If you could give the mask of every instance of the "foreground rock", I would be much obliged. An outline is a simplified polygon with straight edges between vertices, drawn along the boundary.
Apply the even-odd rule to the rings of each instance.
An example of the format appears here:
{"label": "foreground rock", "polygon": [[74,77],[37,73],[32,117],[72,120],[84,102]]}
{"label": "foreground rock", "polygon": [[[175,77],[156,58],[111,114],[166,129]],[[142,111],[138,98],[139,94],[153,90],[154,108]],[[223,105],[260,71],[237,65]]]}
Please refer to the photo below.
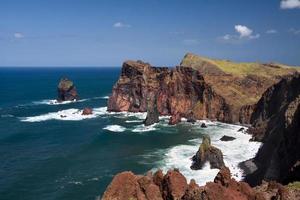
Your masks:
{"label": "foreground rock", "polygon": [[197,155],[194,155],[192,159],[193,161],[191,168],[191,169],[195,170],[202,169],[202,168],[206,162],[209,162],[211,168],[216,168],[220,169],[225,166],[223,159],[223,155],[221,151],[217,148],[211,145],[211,141],[209,136],[205,135],[203,138],[202,143],[199,148],[199,149],[196,154]]}
{"label": "foreground rock", "polygon": [[[127,61],[123,63],[122,71],[119,79],[113,88],[112,93],[108,101],[108,111],[116,111],[147,112],[147,98],[153,94],[156,99],[158,111],[160,115],[180,116],[189,119],[209,119],[232,123],[240,122],[243,123],[249,123],[254,106],[266,89],[279,81],[284,76],[292,73],[296,71],[294,68],[265,65],[257,63],[253,63],[241,64],[223,60],[209,59],[191,54],[187,54],[183,59],[180,66],[171,69],[167,68],[152,67],[150,64],[139,61]],[[173,122],[178,122],[178,120],[173,120]]]}
{"label": "foreground rock", "polygon": [[263,141],[264,143],[258,152],[253,162],[256,166],[257,170],[248,175],[245,180],[254,185],[260,184],[263,179],[268,180],[275,180],[285,184],[291,182],[300,180],[300,165],[296,165],[300,160],[300,80],[300,74],[294,74],[283,79],[278,83],[268,89],[258,103],[251,118],[251,123],[254,125],[249,130],[255,140]]}
{"label": "foreground rock", "polygon": [[59,83],[58,86],[58,95],[57,100],[58,102],[67,101],[72,101],[80,99],[79,98],[79,94],[78,96],[77,90],[73,82],[67,78],[62,78]]}
{"label": "foreground rock", "polygon": [[82,112],[82,115],[89,115],[93,114],[93,112],[92,108],[84,108]]}
{"label": "foreground rock", "polygon": [[135,175],[131,172],[123,172],[115,176],[110,184],[107,188],[102,197],[102,200],[162,200],[271,200],[275,199],[288,200],[292,200],[299,199],[300,190],[288,188],[276,183],[268,183],[266,182],[262,185],[252,189],[246,182],[238,182],[232,178],[229,169],[225,167],[221,169],[213,182],[206,183],[206,185],[201,187],[193,180],[188,184],[184,176],[177,170],[169,170],[165,176],[161,171],[157,171],[155,174],[149,173],[145,176]]}

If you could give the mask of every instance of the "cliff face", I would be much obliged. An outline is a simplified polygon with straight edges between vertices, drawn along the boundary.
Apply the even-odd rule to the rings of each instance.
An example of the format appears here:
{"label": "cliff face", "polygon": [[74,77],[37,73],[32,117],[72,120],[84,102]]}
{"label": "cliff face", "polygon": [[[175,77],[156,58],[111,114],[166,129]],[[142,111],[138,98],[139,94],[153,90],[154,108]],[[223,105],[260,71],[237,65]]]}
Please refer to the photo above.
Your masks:
{"label": "cliff face", "polygon": [[222,168],[216,177],[213,182],[206,183],[206,185],[200,187],[193,179],[188,185],[186,178],[177,170],[170,170],[164,175],[160,170],[153,174],[149,172],[146,176],[136,175],[131,172],[123,172],[116,175],[106,190],[101,200],[127,200],[129,199],[142,200],[217,200],[271,200],[275,199],[288,200],[298,199],[300,196],[300,191],[295,189],[290,189],[279,184],[275,183],[265,183],[255,188],[251,188],[246,182],[238,182],[232,178],[228,168]]}
{"label": "cliff face", "polygon": [[199,119],[209,119],[232,123],[240,122],[248,125],[254,106],[266,89],[277,82],[284,76],[292,73],[296,71],[295,69],[270,66],[254,63],[233,63],[228,61],[207,59],[202,57],[191,54],[187,54],[178,67],[172,69],[153,67],[150,64],[139,61],[126,61],[123,65],[121,74],[119,79],[113,88],[112,94],[108,100],[108,111],[116,111],[147,112],[147,99],[157,99],[157,107],[160,115],[168,115]]}
{"label": "cliff face", "polygon": [[224,99],[213,91],[210,85],[205,82],[203,77],[200,72],[189,67],[177,67],[173,69],[152,67],[147,63],[128,61],[123,64],[121,75],[118,81],[113,88],[112,94],[108,101],[108,111],[120,111],[143,112],[147,112],[147,99],[156,99],[157,103],[157,109],[161,115],[179,115],[183,117],[189,117],[194,116],[199,119],[203,119],[207,118],[230,122],[231,120],[231,115],[230,110]]}
{"label": "cliff face", "polygon": [[293,181],[300,180],[300,98],[300,74],[296,74],[283,79],[278,83],[268,89],[257,104],[251,118],[251,122],[254,127],[250,129],[250,133],[253,134],[254,139],[265,142],[264,143],[254,160],[254,162],[259,169],[247,176],[247,180],[253,184],[258,184],[262,179],[271,180],[276,180],[285,183]]}

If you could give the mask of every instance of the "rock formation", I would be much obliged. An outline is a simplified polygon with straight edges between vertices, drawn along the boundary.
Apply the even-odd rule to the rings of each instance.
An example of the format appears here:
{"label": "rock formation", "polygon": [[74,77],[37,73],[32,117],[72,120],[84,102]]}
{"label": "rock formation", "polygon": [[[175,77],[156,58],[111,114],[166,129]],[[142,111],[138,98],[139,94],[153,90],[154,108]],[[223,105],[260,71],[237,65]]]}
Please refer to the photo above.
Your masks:
{"label": "rock formation", "polygon": [[92,108],[84,108],[82,112],[82,115],[89,115],[93,114],[93,112]]}
{"label": "rock formation", "polygon": [[65,101],[72,101],[80,99],[75,86],[73,82],[67,78],[62,78],[59,83],[58,86],[58,95],[57,100],[58,102]]}
{"label": "rock formation", "polygon": [[272,85],[276,83],[284,76],[295,72],[295,68],[277,66],[277,67],[255,63],[235,63],[223,60],[215,60],[202,57],[191,54],[187,54],[182,61],[180,65],[174,68],[156,67],[152,67],[150,64],[139,61],[127,61],[123,63],[122,71],[119,79],[113,88],[112,93],[108,101],[108,111],[116,111],[147,112],[147,98],[152,96],[156,98],[157,106],[160,115],[169,115],[174,116],[170,124],[172,124],[179,121],[177,116],[193,119],[209,119],[232,123],[240,122],[243,123],[249,123],[253,108],[265,90]]}
{"label": "rock formation", "polygon": [[257,166],[257,170],[248,175],[245,179],[254,185],[260,184],[263,179],[268,180],[275,180],[285,184],[293,181],[300,180],[300,168],[298,164],[300,160],[300,78],[300,74],[295,74],[282,79],[281,81],[268,89],[263,95],[257,104],[252,115],[251,120],[253,127],[249,129],[255,140],[263,141],[264,143],[258,152],[254,160],[254,164]]}
{"label": "rock formation", "polygon": [[198,170],[198,169],[202,169],[203,165],[207,162],[209,162],[211,168],[216,168],[220,169],[225,166],[223,159],[223,155],[221,151],[217,148],[211,145],[211,141],[209,136],[207,135],[206,134],[203,138],[203,139],[198,151],[197,152],[192,158],[193,162],[191,166],[191,169]]}
{"label": "rock formation", "polygon": [[200,186],[192,179],[188,185],[186,178],[177,170],[169,170],[165,176],[161,171],[157,171],[155,174],[149,173],[145,176],[135,175],[131,172],[123,172],[115,176],[110,184],[107,188],[102,197],[102,200],[129,200],[133,199],[138,200],[222,200],[271,200],[275,199],[288,200],[292,200],[299,199],[300,195],[300,190],[286,187],[274,182],[269,183],[265,182],[260,186],[252,188],[245,182],[238,182],[232,178],[228,168],[224,167],[220,171],[213,182],[206,183],[206,186]]}
{"label": "rock formation", "polygon": [[150,95],[150,97],[148,97],[147,102],[147,116],[145,120],[144,121],[144,125],[147,126],[151,125],[155,123],[158,123],[159,121],[159,112],[158,112],[156,100],[155,95]]}
{"label": "rock formation", "polygon": [[229,136],[225,135],[221,137],[220,140],[223,141],[232,141],[236,139],[236,138]]}

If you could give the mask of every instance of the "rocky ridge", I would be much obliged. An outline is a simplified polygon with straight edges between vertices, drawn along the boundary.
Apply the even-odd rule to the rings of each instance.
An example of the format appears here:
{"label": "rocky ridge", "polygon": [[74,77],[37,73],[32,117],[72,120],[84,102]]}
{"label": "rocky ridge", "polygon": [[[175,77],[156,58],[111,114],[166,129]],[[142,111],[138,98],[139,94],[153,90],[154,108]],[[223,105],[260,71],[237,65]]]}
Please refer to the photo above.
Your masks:
{"label": "rocky ridge", "polygon": [[108,101],[108,111],[114,111],[147,112],[147,99],[156,99],[157,108],[160,115],[170,115],[174,117],[170,124],[174,124],[180,121],[179,118],[184,117],[194,119],[208,119],[231,123],[238,123],[249,124],[251,115],[255,105],[262,95],[264,91],[285,76],[295,73],[296,69],[289,67],[273,66],[256,63],[234,63],[229,61],[208,59],[190,53],[185,55],[180,65],[174,68],[158,67],[154,67],[147,63],[140,61],[127,61],[123,63],[121,74],[119,79],[113,88],[112,93]]}

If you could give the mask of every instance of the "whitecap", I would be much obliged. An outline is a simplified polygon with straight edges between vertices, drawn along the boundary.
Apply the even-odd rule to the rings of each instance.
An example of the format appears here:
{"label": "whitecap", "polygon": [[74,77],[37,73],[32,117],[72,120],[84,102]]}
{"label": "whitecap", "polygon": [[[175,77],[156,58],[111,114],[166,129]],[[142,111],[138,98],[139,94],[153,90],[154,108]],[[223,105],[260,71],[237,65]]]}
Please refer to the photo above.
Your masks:
{"label": "whitecap", "polygon": [[135,126],[135,128],[131,131],[134,132],[147,132],[156,130],[155,126],[157,125],[155,124],[153,124],[149,126],[145,126],[144,124],[142,124]]}
{"label": "whitecap", "polygon": [[142,120],[127,120],[124,122],[129,123],[142,123],[144,121]]}
{"label": "whitecap", "polygon": [[87,101],[88,99],[73,100],[71,101],[58,101],[55,99],[43,99],[45,100],[37,101],[36,101],[31,102],[35,105],[60,105],[74,103]]}
{"label": "whitecap", "polygon": [[102,115],[106,114],[106,107],[100,107],[102,108],[97,108],[93,109],[93,114],[89,115],[82,115],[82,110],[76,109],[70,109],[62,110],[57,112],[53,112],[36,116],[26,117],[21,118],[21,121],[26,122],[38,122],[50,120],[58,120],[73,121],[77,121],[81,120],[94,118],[99,116]]}
{"label": "whitecap", "polygon": [[109,125],[105,127],[102,129],[107,130],[113,132],[123,132],[127,129],[126,128],[119,125]]}

